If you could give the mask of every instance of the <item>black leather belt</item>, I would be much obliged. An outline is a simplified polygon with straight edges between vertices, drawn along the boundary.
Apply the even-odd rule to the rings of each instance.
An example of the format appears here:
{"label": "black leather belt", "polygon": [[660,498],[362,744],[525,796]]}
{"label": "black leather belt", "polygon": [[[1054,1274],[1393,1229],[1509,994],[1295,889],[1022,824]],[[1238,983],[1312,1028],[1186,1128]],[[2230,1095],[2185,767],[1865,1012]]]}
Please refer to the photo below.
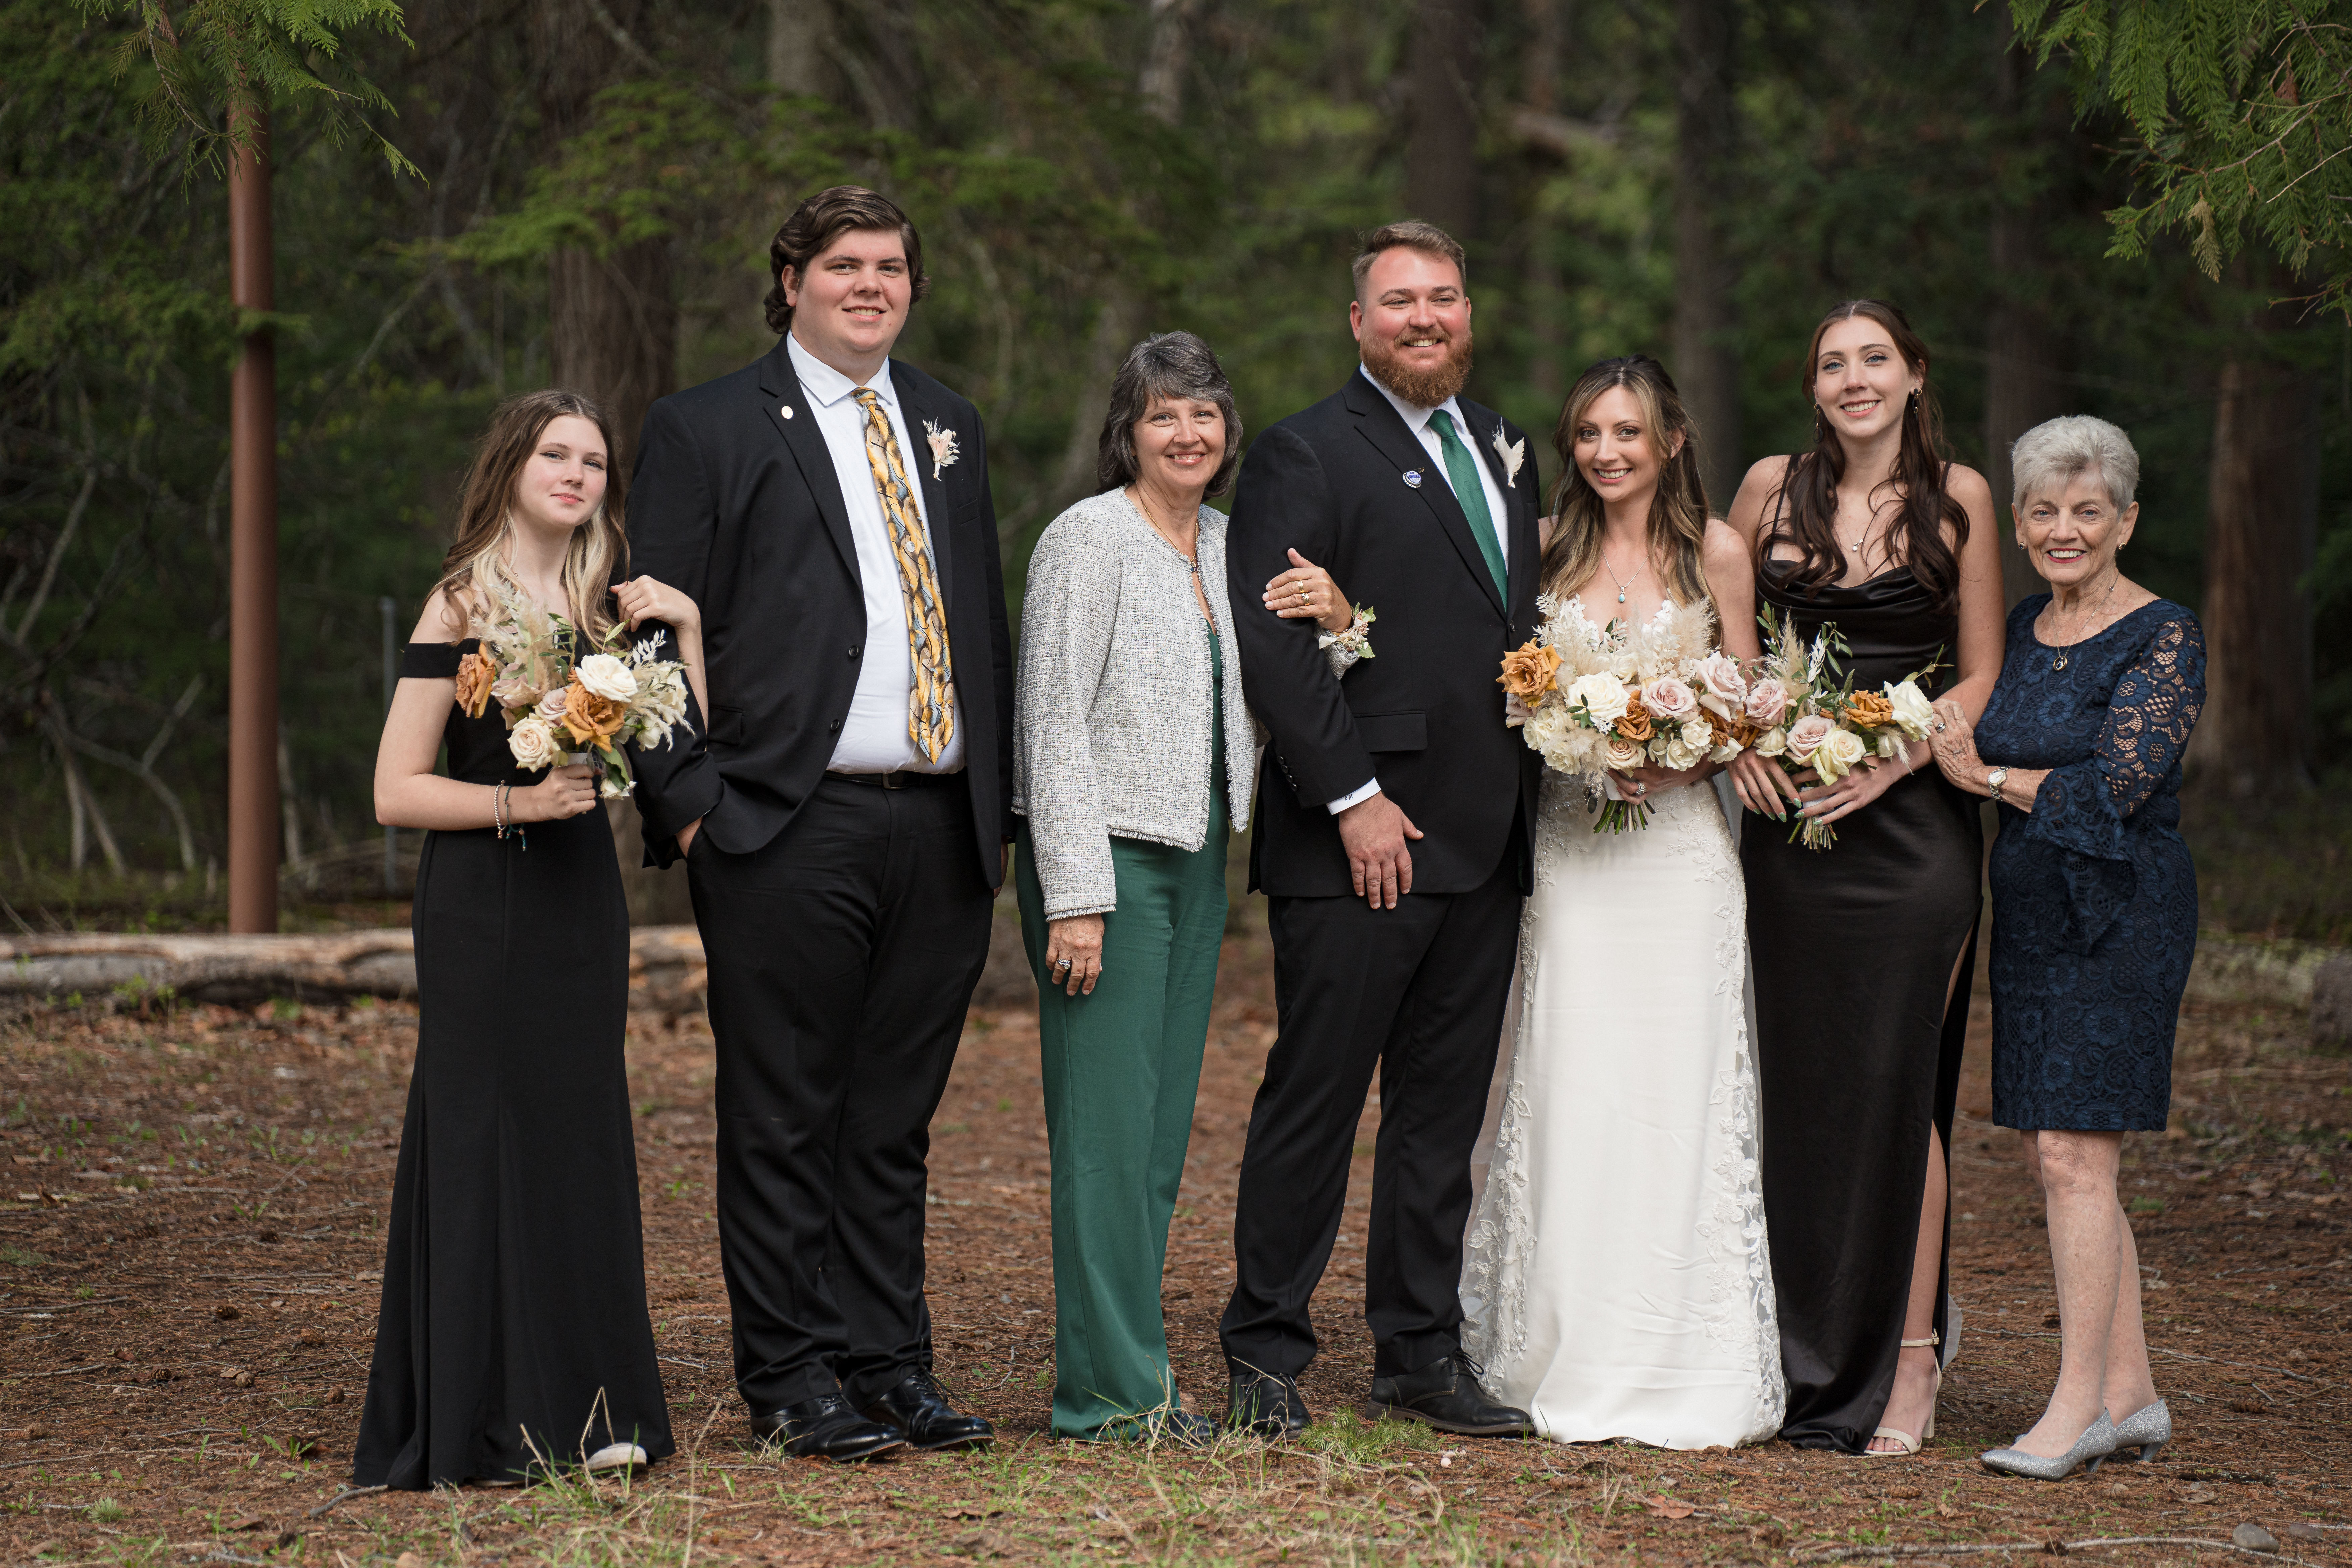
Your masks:
{"label": "black leather belt", "polygon": [[870,787],[895,791],[912,788],[930,788],[961,784],[962,769],[949,773],[934,773],[900,770],[885,773],[828,771],[825,776],[829,779]]}

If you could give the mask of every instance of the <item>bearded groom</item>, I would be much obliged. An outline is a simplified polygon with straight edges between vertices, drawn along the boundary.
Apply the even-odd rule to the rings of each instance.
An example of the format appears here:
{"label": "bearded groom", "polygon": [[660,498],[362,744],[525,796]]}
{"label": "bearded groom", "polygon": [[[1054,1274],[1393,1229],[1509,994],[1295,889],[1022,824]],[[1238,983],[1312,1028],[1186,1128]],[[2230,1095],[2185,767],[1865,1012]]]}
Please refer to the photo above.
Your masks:
{"label": "bearded groom", "polygon": [[[1236,1285],[1221,1323],[1234,1425],[1273,1436],[1298,1432],[1312,1419],[1296,1382],[1317,1351],[1307,1304],[1328,1258],[1342,1213],[1355,1130],[1376,1065],[1382,1105],[1366,1244],[1365,1312],[1376,1346],[1368,1415],[1396,1415],[1465,1435],[1525,1435],[1528,1415],[1487,1399],[1460,1349],[1458,1287],[1473,1146],[1484,1117],[1528,879],[1538,761],[1506,725],[1498,665],[1536,626],[1538,480],[1522,432],[1460,395],[1471,367],[1471,315],[1460,245],[1433,225],[1402,221],[1373,232],[1356,260],[1349,315],[1362,365],[1337,395],[1261,434],[1244,465],[1229,536],[1229,572],[1248,702],[1271,733],[1252,850],[1252,887],[1268,894],[1279,1025],[1250,1118],[1235,1222]],[[1376,655],[1335,676],[1307,618],[1285,620],[1255,605],[1297,551],[1377,613]]]}

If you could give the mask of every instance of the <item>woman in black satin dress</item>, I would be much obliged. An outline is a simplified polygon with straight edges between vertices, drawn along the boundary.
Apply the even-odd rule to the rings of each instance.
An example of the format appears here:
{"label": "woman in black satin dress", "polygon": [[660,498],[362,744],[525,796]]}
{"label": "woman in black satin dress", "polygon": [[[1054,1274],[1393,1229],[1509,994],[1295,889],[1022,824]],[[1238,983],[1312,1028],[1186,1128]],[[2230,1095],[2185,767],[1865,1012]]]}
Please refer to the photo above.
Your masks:
{"label": "woman in black satin dress", "polygon": [[[1923,740],[1827,787],[1748,752],[1730,769],[1750,816],[1741,836],[1757,1015],[1762,1178],[1790,1398],[1782,1436],[1804,1446],[1900,1457],[1932,1436],[1936,1392],[1956,1325],[1948,1321],[1948,1143],[1966,1025],[1981,886],[1982,838],[1977,803],[1942,779]],[[1864,300],[1839,306],[1818,326],[1803,375],[1818,439],[1811,451],[1755,465],[1727,519],[1755,550],[1758,601],[1793,619],[1802,636],[1834,622],[1859,691],[1937,666],[1925,689],[1979,714],[2001,666],[2002,591],[1990,493],[1982,476],[1944,459],[1925,347],[1895,307]],[[1834,847],[1817,853],[1788,839],[1798,813],[1835,825]]]}
{"label": "woman in black satin dress", "polygon": [[[626,552],[618,498],[605,487],[610,434],[597,408],[574,394],[544,391],[512,400],[495,414],[467,480],[457,544],[408,647],[376,766],[379,820],[427,832],[413,910],[420,1007],[418,1047],[394,1184],[378,1329],[354,1464],[355,1483],[419,1490],[444,1484],[520,1482],[577,1465],[594,1470],[641,1466],[673,1451],[645,1290],[632,1122],[624,1058],[629,927],[611,833],[586,765],[522,771],[494,700],[469,715],[457,689],[476,612],[498,589],[520,593],[596,631],[615,619],[604,586]],[[619,589],[622,617],[657,616],[677,631],[700,696],[695,608],[673,591],[643,578]],[[436,776],[435,755],[446,744],[447,776]]]}

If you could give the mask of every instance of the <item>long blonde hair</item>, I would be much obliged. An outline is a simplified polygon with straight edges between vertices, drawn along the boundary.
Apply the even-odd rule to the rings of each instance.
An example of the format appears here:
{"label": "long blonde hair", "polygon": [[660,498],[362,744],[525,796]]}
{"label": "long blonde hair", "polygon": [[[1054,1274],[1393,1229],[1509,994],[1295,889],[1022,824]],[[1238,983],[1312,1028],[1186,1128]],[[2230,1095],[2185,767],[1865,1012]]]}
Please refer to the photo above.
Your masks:
{"label": "long blonde hair", "polygon": [[[1559,595],[1587,582],[1601,566],[1606,506],[1575,462],[1576,430],[1597,398],[1612,388],[1627,388],[1641,406],[1646,437],[1660,459],[1660,475],[1648,519],[1647,545],[1653,563],[1663,563],[1667,591],[1682,605],[1711,604],[1703,567],[1703,549],[1708,512],[1697,460],[1696,436],[1673,382],[1661,363],[1643,354],[1601,361],[1584,371],[1570,392],[1554,435],[1563,470],[1554,496],[1555,526],[1541,558],[1543,591]],[[1674,434],[1684,436],[1680,451],[1668,456]]]}
{"label": "long blonde hair", "polygon": [[612,466],[614,446],[609,420],[599,405],[578,392],[557,388],[522,394],[499,405],[478,443],[464,485],[455,541],[446,555],[436,590],[464,609],[476,630],[509,595],[529,596],[507,569],[504,547],[512,531],[511,511],[517,479],[550,423],[558,417],[575,416],[594,424],[604,439],[608,471],[605,494],[595,513],[573,530],[561,574],[567,604],[551,607],[572,619],[591,639],[601,639],[614,622],[608,605],[610,584],[628,562],[622,475]]}

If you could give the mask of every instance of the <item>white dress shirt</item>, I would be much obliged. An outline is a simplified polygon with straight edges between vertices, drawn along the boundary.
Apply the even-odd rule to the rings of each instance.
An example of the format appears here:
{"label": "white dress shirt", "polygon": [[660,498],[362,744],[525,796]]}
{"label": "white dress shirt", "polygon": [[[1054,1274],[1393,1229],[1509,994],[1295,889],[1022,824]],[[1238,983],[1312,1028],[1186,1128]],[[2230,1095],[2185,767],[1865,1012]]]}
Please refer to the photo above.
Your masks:
{"label": "white dress shirt", "polygon": [[[959,701],[950,701],[955,721],[949,743],[936,764],[925,759],[908,736],[908,705],[912,679],[906,603],[881,502],[866,451],[866,413],[854,395],[861,385],[806,351],[794,336],[787,335],[787,352],[835,466],[855,544],[867,625],[852,704],[828,765],[829,771],[846,773],[912,772],[949,773],[964,765],[964,738]],[[912,442],[887,363],[871,383],[894,434],[909,480],[915,509],[929,538],[917,463],[921,448]],[[960,652],[950,642],[950,659]]]}
{"label": "white dress shirt", "polygon": [[[1433,460],[1433,468],[1424,474],[1424,482],[1432,476],[1453,489],[1441,437],[1432,426],[1432,416],[1441,408],[1448,415],[1478,474],[1497,549],[1507,573],[1509,544],[1503,498],[1489,467],[1478,449],[1479,437],[1465,416],[1456,399],[1450,397],[1436,408],[1424,408],[1408,402],[1360,366],[1364,378],[1389,402]],[[1380,792],[1376,776],[1357,789],[1328,804],[1334,816]]]}

